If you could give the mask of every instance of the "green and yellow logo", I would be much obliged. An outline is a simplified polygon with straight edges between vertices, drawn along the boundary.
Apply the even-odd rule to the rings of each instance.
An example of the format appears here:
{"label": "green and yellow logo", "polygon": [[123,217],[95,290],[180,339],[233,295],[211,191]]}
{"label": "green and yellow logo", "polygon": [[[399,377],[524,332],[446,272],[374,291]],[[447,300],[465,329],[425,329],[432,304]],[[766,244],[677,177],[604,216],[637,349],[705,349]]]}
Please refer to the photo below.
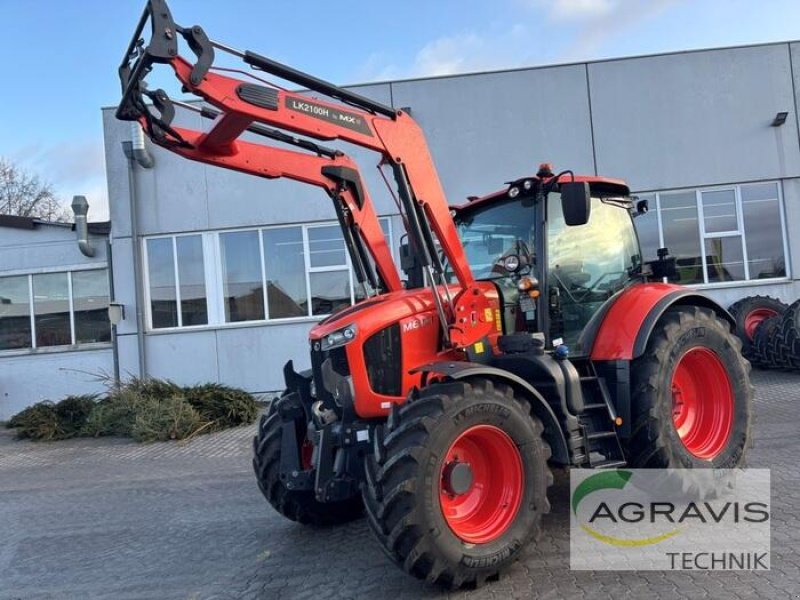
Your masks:
{"label": "green and yellow logo", "polygon": [[[583,500],[592,494],[604,490],[623,490],[627,485],[633,475],[630,471],[622,470],[615,470],[593,474],[581,482],[575,489],[572,495],[571,506],[574,516],[578,518],[578,507]],[[603,543],[615,546],[628,547],[637,547],[657,544],[678,534],[681,530],[677,528],[660,535],[642,538],[628,539],[613,536],[601,533],[586,523],[579,523],[581,529],[594,538]],[[600,503],[592,513],[589,522],[593,522],[596,518],[609,516],[609,509],[606,503]]]}

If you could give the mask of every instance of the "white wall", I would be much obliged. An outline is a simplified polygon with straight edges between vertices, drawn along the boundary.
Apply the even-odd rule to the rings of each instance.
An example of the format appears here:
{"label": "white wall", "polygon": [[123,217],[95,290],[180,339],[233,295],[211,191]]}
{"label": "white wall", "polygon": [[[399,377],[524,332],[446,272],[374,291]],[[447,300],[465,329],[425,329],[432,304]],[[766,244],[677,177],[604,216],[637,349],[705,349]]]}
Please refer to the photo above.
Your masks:
{"label": "white wall", "polygon": [[[624,177],[634,190],[655,190],[800,176],[800,154],[788,44],[707,51],[593,63],[589,68],[596,151],[599,173]],[[778,111],[791,113],[783,127],[769,127]]]}
{"label": "white wall", "polygon": [[106,388],[105,383],[99,380],[103,377],[110,377],[113,371],[111,348],[99,350],[88,350],[65,352],[41,352],[15,356],[7,356],[0,358],[0,421],[6,420],[24,408],[42,400],[58,401],[69,395],[102,393]]}

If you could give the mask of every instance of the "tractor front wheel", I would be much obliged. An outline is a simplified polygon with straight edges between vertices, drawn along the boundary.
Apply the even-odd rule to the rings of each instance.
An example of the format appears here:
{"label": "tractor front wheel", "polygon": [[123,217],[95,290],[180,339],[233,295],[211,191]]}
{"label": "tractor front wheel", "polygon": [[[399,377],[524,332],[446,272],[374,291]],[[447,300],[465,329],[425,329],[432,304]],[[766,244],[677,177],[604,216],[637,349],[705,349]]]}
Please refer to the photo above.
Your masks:
{"label": "tractor front wheel", "polygon": [[370,526],[387,554],[407,572],[419,578],[453,588],[483,582],[517,559],[525,546],[540,532],[542,515],[549,511],[547,488],[553,481],[547,462],[551,451],[542,437],[543,428],[539,420],[532,416],[527,402],[517,397],[510,387],[483,379],[472,379],[468,382],[448,382],[431,384],[393,413],[383,430],[376,435],[375,452],[365,460],[366,478],[363,495]]}
{"label": "tractor front wheel", "polygon": [[[267,500],[278,513],[291,520],[304,524],[322,526],[333,525],[350,521],[361,516],[363,512],[362,502],[359,496],[338,502],[322,503],[317,501],[312,490],[289,490],[280,477],[281,439],[283,432],[282,422],[273,401],[267,414],[262,415],[258,428],[258,432],[253,441],[254,451],[253,465],[259,488]],[[305,424],[297,423],[297,432],[305,440],[300,449],[300,462],[304,469],[314,468],[311,462],[313,447],[305,438]]]}
{"label": "tractor front wheel", "polygon": [[751,434],[750,430],[753,390],[749,378],[750,364],[741,356],[739,340],[731,334],[729,325],[710,309],[689,306],[670,308],[657,324],[650,338],[645,354],[632,363],[632,406],[633,427],[629,450],[629,463],[632,467],[686,469],[699,467],[732,468],[743,465]]}

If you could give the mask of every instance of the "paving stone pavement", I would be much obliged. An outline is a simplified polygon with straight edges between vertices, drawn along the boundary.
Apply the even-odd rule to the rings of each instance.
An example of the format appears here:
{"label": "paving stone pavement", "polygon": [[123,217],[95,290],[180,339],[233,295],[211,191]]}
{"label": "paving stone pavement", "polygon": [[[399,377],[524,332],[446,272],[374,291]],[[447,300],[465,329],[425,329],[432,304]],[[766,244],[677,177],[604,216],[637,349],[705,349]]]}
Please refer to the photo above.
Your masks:
{"label": "paving stone pavement", "polygon": [[186,600],[372,598],[410,599],[415,598],[497,599],[516,598],[800,598],[800,375],[775,372],[754,372],[757,395],[754,449],[750,453],[750,466],[771,468],[773,511],[771,572],[573,572],[569,571],[568,481],[562,473],[551,490],[552,513],[545,519],[545,534],[527,556],[498,581],[477,590],[446,592],[417,582],[389,563],[372,539],[363,520],[332,529],[311,529],[287,521],[275,514],[257,490],[250,466],[252,426],[204,437],[185,443],[136,444],[123,440],[77,440],[48,444],[15,441],[9,431],[0,431],[0,600],[59,599],[182,599]]}

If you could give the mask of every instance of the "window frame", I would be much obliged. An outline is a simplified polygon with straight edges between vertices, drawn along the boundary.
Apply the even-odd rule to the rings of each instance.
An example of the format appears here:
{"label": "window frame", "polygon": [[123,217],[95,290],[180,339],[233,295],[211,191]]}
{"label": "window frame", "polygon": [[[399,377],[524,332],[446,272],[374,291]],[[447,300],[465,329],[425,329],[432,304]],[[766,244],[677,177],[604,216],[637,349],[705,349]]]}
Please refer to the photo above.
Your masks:
{"label": "window frame", "polygon": [[[680,284],[687,287],[710,289],[748,286],[786,282],[791,280],[792,268],[789,251],[783,188],[783,180],[757,180],[738,183],[690,188],[680,188],[635,192],[639,196],[648,196],[654,198],[656,207],[660,248],[664,248],[664,233],[661,202],[661,195],[679,192],[694,192],[698,218],[698,229],[703,277],[703,282]],[[742,186],[773,183],[776,190],[781,229],[783,254],[786,271],[786,276],[751,280],[745,221],[742,199]],[[708,261],[706,247],[706,242],[713,239],[739,237],[741,245],[745,278],[741,280],[718,282],[710,282],[708,275]],[[728,191],[734,191],[737,225],[739,229],[716,233],[706,231],[705,218],[702,196],[703,192]]]}
{"label": "window frame", "polygon": [[[350,301],[352,306],[356,301],[356,284],[349,253],[345,248],[345,264],[341,265],[318,267],[311,267],[308,229],[339,226],[338,221],[316,221],[312,222],[277,224],[174,233],[169,233],[143,236],[140,240],[142,263],[143,300],[145,307],[145,326],[147,334],[155,334],[272,325],[317,322],[329,317],[329,313],[312,315],[311,290],[311,273],[347,272],[350,289]],[[266,261],[264,255],[264,243],[263,232],[283,228],[301,228],[303,246],[304,274],[308,306],[308,314],[304,316],[271,318],[268,298]],[[264,300],[264,319],[226,322],[225,310],[221,234],[254,231],[258,234],[261,269],[262,292]],[[194,235],[202,238],[208,324],[183,325],[180,307],[180,281],[178,272],[176,238]],[[153,328],[152,317],[149,259],[147,243],[149,239],[172,238],[173,264],[179,321],[177,326]],[[379,222],[386,221],[387,242],[394,257],[394,240],[393,219],[395,215],[378,216]]]}
{"label": "window frame", "polygon": [[[215,247],[215,258],[217,262],[214,266],[214,270],[218,283],[218,293],[212,298],[207,291],[207,304],[215,303],[219,305],[219,318],[217,325],[231,326],[236,325],[244,325],[269,321],[269,308],[267,304],[267,295],[263,239],[262,232],[264,228],[250,227],[248,228],[232,229],[209,232],[210,243]],[[262,300],[264,304],[264,319],[257,319],[233,321],[226,321],[225,300],[225,283],[223,279],[224,267],[222,263],[222,244],[219,236],[229,233],[242,233],[245,232],[255,232],[258,242],[262,293]],[[206,275],[206,288],[208,291],[208,266],[204,264]],[[202,328],[214,325],[209,323],[205,325],[196,326]],[[204,263],[207,258],[204,251]],[[208,306],[209,312],[209,322],[211,312]],[[167,328],[159,328],[159,331]]]}
{"label": "window frame", "polygon": [[[750,281],[748,260],[744,235],[744,216],[741,204],[740,184],[717,186],[696,189],[695,194],[698,213],[698,222],[701,245],[701,256],[703,268],[703,283],[693,285],[715,285],[719,283],[744,283]],[[739,237],[742,250],[744,273],[744,279],[730,282],[709,282],[708,269],[708,257],[706,249],[706,241],[718,238],[734,238]],[[734,191],[734,204],[736,212],[737,230],[726,231],[715,233],[706,231],[705,210],[703,203],[703,193],[710,192],[721,192],[724,191]]]}
{"label": "window frame", "polygon": [[[112,346],[113,341],[101,342],[76,342],[76,331],[74,301],[73,274],[77,272],[98,271],[104,271],[108,279],[108,265],[76,265],[68,268],[60,267],[50,267],[24,271],[16,270],[0,273],[0,279],[8,277],[23,277],[27,278],[29,320],[31,331],[31,345],[23,348],[0,349],[0,357],[7,356],[46,353],[55,353],[108,348]],[[71,344],[38,346],[36,336],[36,321],[33,277],[37,275],[54,274],[62,273],[67,275],[70,333]],[[109,289],[108,304],[112,302]],[[109,322],[109,335],[111,332],[111,326]]]}
{"label": "window frame", "polygon": [[[146,330],[154,332],[178,330],[193,330],[207,328],[210,324],[189,325],[183,326],[180,290],[180,276],[178,267],[177,248],[177,237],[200,236],[203,250],[203,267],[206,289],[206,298],[208,321],[211,322],[211,306],[209,288],[209,274],[208,270],[209,258],[209,253],[206,241],[207,234],[202,232],[179,233],[151,235],[141,238],[142,274],[144,287],[143,292],[143,299],[145,306],[145,320]],[[171,243],[176,307],[178,326],[154,328],[152,320],[153,316],[151,300],[150,271],[148,241],[155,239],[171,239]]]}

